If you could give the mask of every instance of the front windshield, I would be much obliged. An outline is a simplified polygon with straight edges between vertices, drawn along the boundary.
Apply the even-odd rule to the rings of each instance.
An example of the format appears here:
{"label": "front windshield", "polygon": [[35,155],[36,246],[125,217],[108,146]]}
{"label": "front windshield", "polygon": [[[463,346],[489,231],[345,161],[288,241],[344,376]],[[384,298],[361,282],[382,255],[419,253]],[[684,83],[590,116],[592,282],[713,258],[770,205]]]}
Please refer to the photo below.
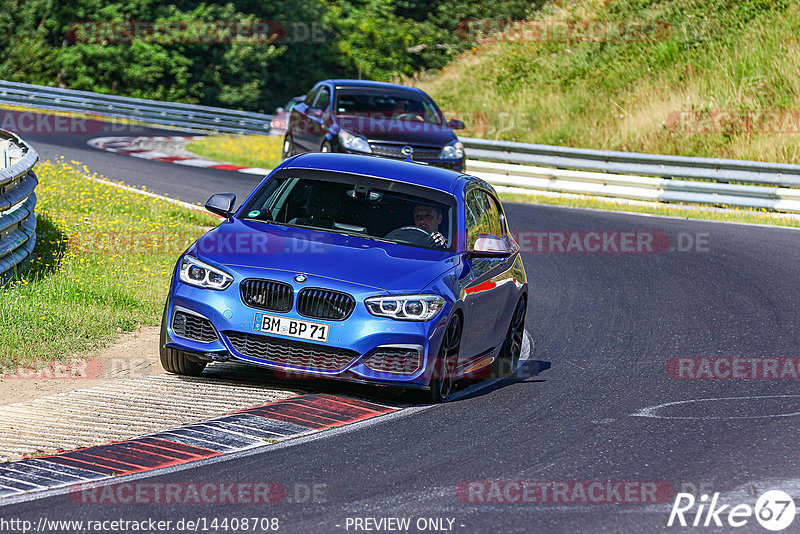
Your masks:
{"label": "front windshield", "polygon": [[443,250],[454,250],[454,198],[441,192],[422,187],[353,175],[325,174],[294,170],[275,177],[267,183],[242,210],[245,219],[263,221],[285,225],[309,228],[420,247]]}
{"label": "front windshield", "polygon": [[394,120],[414,122],[421,122],[438,125],[442,124],[441,115],[435,105],[416,92],[380,91],[373,90],[338,88],[334,109],[337,114],[362,117],[367,117],[382,120]]}

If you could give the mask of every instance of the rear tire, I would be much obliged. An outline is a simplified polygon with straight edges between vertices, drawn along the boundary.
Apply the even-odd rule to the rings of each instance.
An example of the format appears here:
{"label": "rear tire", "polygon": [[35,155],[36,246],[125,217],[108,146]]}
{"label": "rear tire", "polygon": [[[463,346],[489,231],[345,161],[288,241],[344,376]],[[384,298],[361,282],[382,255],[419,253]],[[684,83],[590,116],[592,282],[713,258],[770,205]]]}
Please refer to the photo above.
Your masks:
{"label": "rear tire", "polygon": [[160,360],[163,368],[170,373],[189,376],[200,376],[206,366],[205,362],[199,362],[192,360],[183,352],[165,347],[166,342],[167,312],[168,306],[166,304],[162,317],[160,335]]}

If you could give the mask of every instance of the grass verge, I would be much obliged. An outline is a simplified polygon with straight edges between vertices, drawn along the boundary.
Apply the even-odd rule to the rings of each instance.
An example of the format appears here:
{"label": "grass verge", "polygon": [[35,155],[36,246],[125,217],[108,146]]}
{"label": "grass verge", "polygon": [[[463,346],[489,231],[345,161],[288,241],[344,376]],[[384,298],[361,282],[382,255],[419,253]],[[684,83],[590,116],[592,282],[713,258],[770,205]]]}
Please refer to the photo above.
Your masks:
{"label": "grass verge", "polygon": [[[800,162],[800,77],[796,76],[800,45],[796,32],[800,24],[800,4],[786,0],[619,0],[612,2],[589,0],[549,0],[528,26],[542,31],[497,33],[438,72],[406,80],[430,93],[442,108],[465,119],[467,136],[600,149],[796,163]],[[580,32],[586,25],[592,33]]]}
{"label": "grass verge", "polygon": [[0,369],[11,371],[17,366],[36,367],[84,354],[110,344],[120,331],[131,331],[140,325],[158,325],[173,266],[178,255],[209,226],[218,223],[213,217],[160,200],[92,181],[88,169],[76,162],[45,162],[37,165],[37,242],[31,268],[0,287]]}
{"label": "grass verge", "polygon": [[270,169],[278,165],[281,161],[282,137],[278,136],[246,135],[224,135],[220,136],[207,136],[187,144],[186,149],[196,154],[210,159],[248,167],[254,167]]}

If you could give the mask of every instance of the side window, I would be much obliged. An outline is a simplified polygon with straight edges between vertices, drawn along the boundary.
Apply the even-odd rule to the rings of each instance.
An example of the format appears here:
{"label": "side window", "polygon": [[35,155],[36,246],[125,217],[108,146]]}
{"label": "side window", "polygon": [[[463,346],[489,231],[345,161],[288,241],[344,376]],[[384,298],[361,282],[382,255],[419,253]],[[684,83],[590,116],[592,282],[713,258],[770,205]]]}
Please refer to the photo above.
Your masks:
{"label": "side window", "polygon": [[442,122],[439,114],[436,109],[432,103],[426,101],[422,101],[424,109],[425,118],[425,122],[435,124],[441,124]]}
{"label": "side window", "polygon": [[327,110],[330,104],[330,91],[328,87],[322,86],[317,97],[314,102],[313,107],[322,109]]}
{"label": "side window", "polygon": [[504,234],[504,228],[502,211],[499,206],[497,200],[490,195],[483,192],[481,192],[485,199],[488,218],[489,233],[495,236],[502,237]]}
{"label": "side window", "polygon": [[484,191],[477,190],[473,190],[468,193],[465,203],[465,217],[466,215],[465,227],[467,231],[467,250],[472,249],[476,241],[481,234],[488,234],[503,238],[505,231],[502,212],[496,199]]}
{"label": "side window", "polygon": [[309,107],[313,107],[314,102],[318,95],[322,86],[317,86],[307,93],[306,97],[304,101]]}
{"label": "side window", "polygon": [[466,216],[465,226],[467,233],[467,250],[471,250],[480,234],[487,233],[488,228],[488,224],[485,208],[485,203],[483,202],[481,192],[472,189],[467,195],[465,202],[465,218]]}

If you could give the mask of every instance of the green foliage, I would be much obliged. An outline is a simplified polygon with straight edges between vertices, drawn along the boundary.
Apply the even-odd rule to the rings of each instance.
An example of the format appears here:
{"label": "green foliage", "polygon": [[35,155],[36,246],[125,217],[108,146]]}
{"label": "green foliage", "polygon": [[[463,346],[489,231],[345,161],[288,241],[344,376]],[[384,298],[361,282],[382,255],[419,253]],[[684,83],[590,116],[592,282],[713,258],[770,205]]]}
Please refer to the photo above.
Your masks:
{"label": "green foliage", "polygon": [[[441,68],[455,55],[472,45],[455,34],[458,22],[467,18],[519,18],[528,15],[532,4],[518,0],[504,0],[488,9],[475,0],[416,1],[412,0],[280,0],[270,3],[253,0],[231,0],[227,2],[180,0],[171,3],[149,0],[0,0],[0,79],[139,97],[266,111],[284,103],[289,97],[305,93],[315,81],[328,77],[358,77],[388,80],[423,70]],[[141,38],[130,42],[117,42],[110,33],[108,41],[76,39],[76,22],[126,22],[168,21],[184,23],[222,21],[268,21],[282,24],[288,33],[274,42],[240,39],[229,42],[188,42]]]}

